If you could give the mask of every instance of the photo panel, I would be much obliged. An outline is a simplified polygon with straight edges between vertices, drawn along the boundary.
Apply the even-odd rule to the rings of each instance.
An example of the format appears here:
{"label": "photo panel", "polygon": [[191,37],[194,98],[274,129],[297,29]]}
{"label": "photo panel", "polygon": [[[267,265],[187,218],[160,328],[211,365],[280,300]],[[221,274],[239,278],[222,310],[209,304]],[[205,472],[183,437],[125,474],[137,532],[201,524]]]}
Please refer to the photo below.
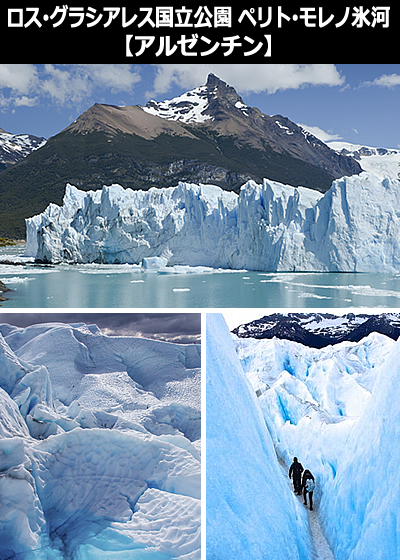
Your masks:
{"label": "photo panel", "polygon": [[201,550],[201,313],[182,313],[84,312],[79,310],[73,313],[27,313],[0,313],[0,389],[1,411],[0,436],[1,462],[0,492],[2,507],[0,558],[71,557],[112,558],[166,558],[185,556],[200,558]]}
{"label": "photo panel", "polygon": [[270,558],[317,558],[363,557],[381,535],[386,536],[379,549],[381,557],[389,559],[396,546],[396,529],[393,523],[398,511],[396,472],[399,411],[398,407],[400,314],[398,309],[370,309],[312,310],[231,309],[207,313],[206,338],[206,486],[206,558],[226,558],[233,553],[236,558],[262,558],[266,550]]}

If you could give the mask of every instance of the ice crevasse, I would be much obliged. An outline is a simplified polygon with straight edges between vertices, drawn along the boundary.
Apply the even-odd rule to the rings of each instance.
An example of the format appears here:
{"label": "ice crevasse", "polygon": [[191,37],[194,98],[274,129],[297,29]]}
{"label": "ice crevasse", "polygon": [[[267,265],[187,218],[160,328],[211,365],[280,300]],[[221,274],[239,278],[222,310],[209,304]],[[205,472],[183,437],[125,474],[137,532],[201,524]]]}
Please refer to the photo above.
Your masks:
{"label": "ice crevasse", "polygon": [[295,498],[279,466],[277,456],[286,463],[287,470],[295,455],[315,475],[314,510],[336,560],[392,560],[400,557],[400,525],[398,464],[400,460],[399,432],[400,412],[399,394],[400,382],[399,369],[400,343],[374,331],[359,342],[347,341],[318,350],[286,339],[256,340],[231,336],[223,317],[218,314],[207,314],[207,371],[206,386],[207,428],[207,560],[241,559],[308,560],[312,558],[326,558],[318,548],[318,542],[309,543],[309,527],[306,514]]}
{"label": "ice crevasse", "polygon": [[149,257],[162,257],[167,265],[183,265],[271,271],[294,271],[397,272],[400,267],[400,184],[398,180],[363,172],[357,175],[336,180],[325,194],[302,187],[294,187],[265,179],[261,185],[251,181],[243,185],[238,195],[215,186],[180,183],[175,187],[134,191],[118,185],[104,186],[102,190],[85,192],[67,184],[62,207],[52,204],[41,214],[27,219],[27,254],[42,262],[107,263],[141,263]]}
{"label": "ice crevasse", "polygon": [[400,545],[398,537],[400,528],[398,463],[399,459],[399,427],[400,409],[397,397],[399,390],[399,363],[400,341],[395,341],[380,333],[373,332],[359,342],[346,341],[319,349],[308,347],[299,343],[280,339],[262,340],[233,338],[245,378],[257,393],[256,406],[261,411],[278,456],[289,466],[294,456],[299,457],[305,469],[309,468],[315,477],[314,506],[324,533],[336,560],[364,560],[372,555],[373,559],[390,560],[400,557]]}
{"label": "ice crevasse", "polygon": [[255,395],[244,375],[226,324],[222,316],[218,314],[207,314],[207,369],[206,392],[207,420],[207,455],[206,460],[207,482],[206,500],[207,560],[264,560],[271,557],[277,560],[312,560],[312,550],[308,535],[306,514],[299,505],[288,485],[278,464],[272,440],[257,405]]}

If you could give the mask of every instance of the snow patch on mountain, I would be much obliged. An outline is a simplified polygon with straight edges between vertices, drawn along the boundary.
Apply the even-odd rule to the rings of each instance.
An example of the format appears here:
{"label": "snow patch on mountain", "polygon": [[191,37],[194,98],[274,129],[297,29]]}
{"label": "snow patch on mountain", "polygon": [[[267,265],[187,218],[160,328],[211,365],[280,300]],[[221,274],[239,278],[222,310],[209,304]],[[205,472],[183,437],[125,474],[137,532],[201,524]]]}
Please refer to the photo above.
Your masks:
{"label": "snow patch on mountain", "polygon": [[127,337],[106,337],[94,326],[49,323],[21,329],[0,324],[0,403],[2,412],[0,420],[0,500],[2,504],[0,519],[0,557],[6,559],[18,556],[37,559],[86,558],[110,557],[130,560],[134,558],[200,560],[200,350],[198,346],[187,346]]}
{"label": "snow patch on mountain", "polygon": [[372,332],[378,332],[396,340],[400,335],[400,315],[396,313],[385,313],[372,315],[348,313],[339,317],[329,313],[315,313],[290,313],[284,314],[276,313],[253,320],[249,323],[240,325],[234,328],[232,332],[239,337],[261,339],[271,339],[275,337],[301,343],[310,347],[319,348],[345,341],[358,341],[365,337]]}
{"label": "snow patch on mountain", "polygon": [[11,134],[0,129],[0,165],[2,164],[7,167],[15,163],[41,147],[46,143],[46,139],[42,137],[38,137],[27,134]]}
{"label": "snow patch on mountain", "polygon": [[362,145],[339,141],[333,141],[327,143],[329,147],[338,152],[352,157],[358,161],[363,169],[369,173],[373,173],[381,177],[389,177],[393,179],[400,179],[400,150],[383,148],[367,147]]}
{"label": "snow patch on mountain", "polygon": [[262,185],[249,180],[241,189],[239,196],[216,187],[181,183],[176,187],[135,191],[114,185],[95,191],[83,192],[68,184],[62,207],[52,204],[41,214],[27,220],[27,255],[44,262],[58,262],[140,263],[147,257],[166,257],[168,264],[271,271],[291,271],[398,272],[400,265],[400,215],[397,210],[400,206],[399,180],[387,178],[381,180],[374,174],[363,173],[334,181],[330,190],[324,194],[301,187],[296,188],[265,179]]}
{"label": "snow patch on mountain", "polygon": [[142,109],[146,112],[165,119],[179,121],[186,123],[201,123],[211,119],[212,117],[204,113],[208,106],[208,98],[207,93],[208,89],[205,85],[189,91],[178,97],[161,102],[157,102],[153,100],[149,101]]}
{"label": "snow patch on mountain", "polygon": [[219,101],[224,100],[223,103],[240,110],[246,116],[248,116],[248,111],[251,111],[251,107],[247,106],[233,88],[229,86],[213,74],[209,74],[206,85],[198,87],[170,100],[159,102],[152,100],[142,107],[144,111],[156,116],[169,120],[179,121],[188,124],[201,124],[207,121],[214,121],[215,117],[212,107],[214,100],[219,105]]}

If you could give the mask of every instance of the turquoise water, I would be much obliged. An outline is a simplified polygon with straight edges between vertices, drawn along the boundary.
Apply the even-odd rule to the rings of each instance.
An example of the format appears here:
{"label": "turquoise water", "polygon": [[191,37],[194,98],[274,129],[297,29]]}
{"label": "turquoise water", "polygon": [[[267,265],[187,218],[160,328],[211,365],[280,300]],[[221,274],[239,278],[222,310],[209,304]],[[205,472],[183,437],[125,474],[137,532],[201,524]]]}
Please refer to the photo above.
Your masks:
{"label": "turquoise water", "polygon": [[[5,294],[9,300],[1,304],[2,309],[15,308],[226,308],[232,307],[253,308],[261,307],[286,308],[400,307],[400,274],[334,273],[266,273],[241,271],[186,274],[161,274],[135,271],[130,265],[59,265],[52,267],[45,267],[0,265],[0,279],[13,291]],[[16,249],[0,250],[0,258],[7,258],[6,254],[16,254]]]}

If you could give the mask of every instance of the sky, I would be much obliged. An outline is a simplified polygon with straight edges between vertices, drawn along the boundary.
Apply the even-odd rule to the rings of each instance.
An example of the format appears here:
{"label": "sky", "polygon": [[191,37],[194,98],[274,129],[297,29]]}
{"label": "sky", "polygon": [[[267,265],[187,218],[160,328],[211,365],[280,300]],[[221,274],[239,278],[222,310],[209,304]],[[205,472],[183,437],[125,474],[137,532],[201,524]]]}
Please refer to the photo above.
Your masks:
{"label": "sky", "polygon": [[268,115],[280,114],[307,128],[324,141],[339,140],[375,147],[400,148],[400,65],[378,64],[320,64],[316,65],[280,64],[207,64],[132,65],[128,64],[65,65],[0,64],[0,128],[14,134],[28,133],[49,138],[65,128],[95,102],[119,105],[143,105],[150,99],[160,100],[170,99],[205,83],[208,73],[212,72],[237,90],[246,104],[257,107]]}
{"label": "sky", "polygon": [[110,336],[132,336],[152,339],[175,343],[189,344],[201,342],[201,317],[200,313],[107,313],[33,313],[2,313],[0,317],[0,322],[24,328],[30,325],[51,322],[96,324],[101,330],[103,334]]}

